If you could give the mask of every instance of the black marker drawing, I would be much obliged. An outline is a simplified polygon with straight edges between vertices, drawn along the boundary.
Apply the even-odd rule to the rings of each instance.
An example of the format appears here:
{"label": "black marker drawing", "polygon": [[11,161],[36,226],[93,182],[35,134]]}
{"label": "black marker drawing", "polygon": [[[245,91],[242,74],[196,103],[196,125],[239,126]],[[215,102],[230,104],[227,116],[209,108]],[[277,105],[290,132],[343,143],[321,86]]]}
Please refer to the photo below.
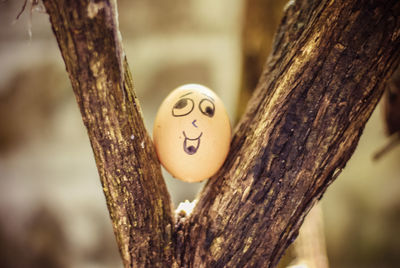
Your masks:
{"label": "black marker drawing", "polygon": [[215,112],[215,106],[213,102],[211,100],[207,99],[202,99],[199,104],[199,108],[201,112],[205,115],[209,117],[213,117]]}
{"label": "black marker drawing", "polygon": [[[193,99],[186,97],[194,92],[188,92],[181,96],[179,100],[175,103],[172,109],[172,116],[176,117],[180,117],[185,116],[189,114],[193,111],[195,105]],[[183,149],[187,154],[191,155],[195,154],[198,150],[200,145],[200,139],[203,133],[202,131],[197,138],[187,138],[185,131],[182,132],[185,138],[183,144]],[[202,114],[208,117],[212,118],[215,114],[215,110],[214,99],[207,95],[203,94],[207,98],[203,98],[199,103],[199,109]],[[196,128],[199,128],[196,124],[197,120],[196,119],[192,121],[192,125]]]}
{"label": "black marker drawing", "polygon": [[187,137],[185,132],[183,130],[183,134],[185,138],[185,139],[183,143],[183,148],[186,153],[190,155],[192,155],[196,153],[200,145],[200,139],[203,133],[202,131],[199,136],[196,138],[189,138]]}
{"label": "black marker drawing", "polygon": [[193,111],[194,107],[194,102],[192,99],[188,98],[184,98],[177,101],[173,107],[172,112],[172,116],[177,117],[179,117],[184,116],[189,114]]}

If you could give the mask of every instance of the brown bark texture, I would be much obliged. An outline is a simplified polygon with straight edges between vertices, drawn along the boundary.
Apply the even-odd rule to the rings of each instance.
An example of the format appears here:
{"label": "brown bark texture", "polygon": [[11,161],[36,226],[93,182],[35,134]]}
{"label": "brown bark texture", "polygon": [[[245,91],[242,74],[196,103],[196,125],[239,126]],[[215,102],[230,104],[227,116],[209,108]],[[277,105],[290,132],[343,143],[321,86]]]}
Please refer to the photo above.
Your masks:
{"label": "brown bark texture", "polygon": [[274,267],[287,247],[295,238],[305,216],[344,167],[354,150],[364,127],[383,92],[384,84],[399,63],[400,53],[400,2],[396,0],[386,1],[292,1],[287,5],[270,54],[259,82],[245,113],[234,130],[230,154],[220,171],[210,179],[198,197],[198,202],[192,214],[173,219],[169,197],[151,141],[145,130],[138,102],[134,94],[131,76],[123,52],[116,17],[116,3],[111,0],[90,1],[86,0],[43,0],[59,45],[93,149],[118,245],[126,267]]}
{"label": "brown bark texture", "polygon": [[171,203],[161,172],[160,166],[150,138],[145,129],[139,105],[134,92],[132,80],[125,58],[118,28],[116,4],[114,1],[44,1],[44,3],[60,48],[92,147],[115,233],[125,267],[138,266],[154,267],[172,264],[172,242],[173,218]]}

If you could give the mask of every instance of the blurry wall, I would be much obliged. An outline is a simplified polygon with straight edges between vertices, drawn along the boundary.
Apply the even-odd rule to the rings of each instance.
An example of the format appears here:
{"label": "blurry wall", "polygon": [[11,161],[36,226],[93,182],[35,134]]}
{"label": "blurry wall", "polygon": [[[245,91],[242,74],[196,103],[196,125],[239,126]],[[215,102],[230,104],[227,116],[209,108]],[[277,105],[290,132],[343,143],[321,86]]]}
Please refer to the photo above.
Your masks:
{"label": "blurry wall", "polygon": [[325,218],[326,239],[329,259],[331,267],[342,267],[346,268],[361,267],[365,268],[374,267],[397,267],[400,260],[400,145],[388,153],[378,161],[373,161],[373,155],[386,145],[389,140],[385,133],[385,127],[383,123],[383,107],[380,103],[368,122],[355,152],[340,176],[330,187],[322,199]]}
{"label": "blurry wall", "polygon": [[[0,267],[121,267],[104,198],[89,143],[55,39],[52,34],[47,15],[38,10],[24,12],[19,20],[15,19],[23,4],[23,0],[5,0],[0,3]],[[242,0],[152,0],[118,1],[121,34],[139,98],[144,113],[146,126],[150,132],[157,108],[169,91],[182,84],[190,82],[202,83],[216,91],[226,104],[232,120],[234,115],[240,81],[240,42],[243,4]],[[355,154],[340,177],[328,190],[323,199],[328,253],[332,267],[386,267],[399,262],[400,198],[400,147],[392,151],[379,162],[371,162],[372,154],[386,143],[381,115],[381,109],[377,109],[367,127]],[[201,184],[189,184],[178,181],[165,174],[165,178],[175,204],[186,199],[193,199]]]}

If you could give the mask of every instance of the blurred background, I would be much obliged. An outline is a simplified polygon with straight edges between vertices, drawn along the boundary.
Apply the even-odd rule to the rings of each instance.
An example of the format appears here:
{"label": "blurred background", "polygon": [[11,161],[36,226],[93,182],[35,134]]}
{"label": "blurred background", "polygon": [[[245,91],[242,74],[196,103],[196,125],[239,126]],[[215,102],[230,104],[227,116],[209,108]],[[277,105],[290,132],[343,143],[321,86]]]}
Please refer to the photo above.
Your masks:
{"label": "blurred background", "polygon": [[[122,267],[89,141],[78,110],[66,71],[46,14],[40,6],[31,9],[29,4],[18,20],[16,20],[25,0],[1,0],[0,5],[0,267]],[[152,0],[118,1],[120,26],[124,46],[133,75],[136,89],[144,113],[146,126],[150,132],[157,109],[164,97],[173,89],[185,83],[201,83],[215,90],[225,103],[233,126],[240,115],[253,88],[269,50],[273,34],[279,21],[285,1],[259,0]],[[321,237],[317,238],[328,258],[330,267],[398,267],[400,260],[400,145],[376,161],[371,156],[388,143],[380,104],[369,121],[355,153],[344,171],[328,190],[322,200],[322,214],[319,218]],[[165,178],[175,205],[187,199],[192,200],[203,184],[189,184],[175,180],[165,173]]]}

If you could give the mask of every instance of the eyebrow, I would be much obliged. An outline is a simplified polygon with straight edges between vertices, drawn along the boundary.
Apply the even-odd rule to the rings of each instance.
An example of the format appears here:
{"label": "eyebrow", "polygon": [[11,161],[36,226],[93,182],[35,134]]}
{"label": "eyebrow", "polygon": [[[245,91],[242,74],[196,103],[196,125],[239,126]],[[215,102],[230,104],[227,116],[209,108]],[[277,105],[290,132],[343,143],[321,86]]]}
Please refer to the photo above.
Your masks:
{"label": "eyebrow", "polygon": [[211,97],[206,94],[203,93],[201,94],[207,97],[214,102],[216,101]]}
{"label": "eyebrow", "polygon": [[180,98],[184,97],[188,95],[192,94],[192,92],[189,92],[179,97]]}

